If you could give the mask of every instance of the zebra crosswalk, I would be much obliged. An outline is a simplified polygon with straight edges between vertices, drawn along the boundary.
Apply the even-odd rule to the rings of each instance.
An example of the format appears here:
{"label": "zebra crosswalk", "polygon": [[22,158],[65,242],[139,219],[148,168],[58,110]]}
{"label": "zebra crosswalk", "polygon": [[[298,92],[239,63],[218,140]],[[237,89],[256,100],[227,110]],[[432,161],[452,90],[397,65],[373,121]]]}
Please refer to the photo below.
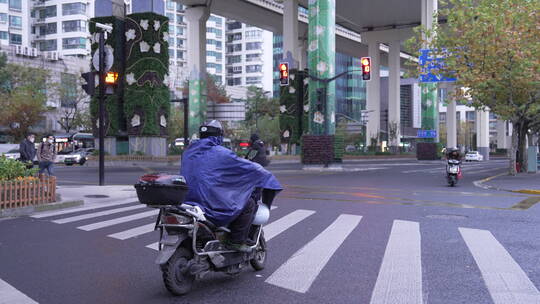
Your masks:
{"label": "zebra crosswalk", "polygon": [[[421,222],[396,219],[392,223],[391,229],[384,242],[385,248],[370,296],[370,304],[411,303],[426,303],[425,267],[429,267],[422,259],[422,250],[426,250],[422,243]],[[320,228],[305,240],[298,242],[298,247],[292,249],[294,253],[266,269],[268,275],[263,284],[302,294],[310,293],[319,283],[320,275],[332,265],[330,261],[342,253],[339,249],[348,242],[354,242],[354,232],[365,228],[359,226],[364,216],[344,213],[330,216],[332,221],[325,227]],[[464,247],[460,248],[472,256],[482,280],[493,303],[540,304],[540,293],[537,287],[506,249],[490,231],[465,227],[455,227]],[[141,209],[141,205],[133,202],[118,204],[110,204],[105,211],[103,206],[83,207],[34,215],[35,218],[61,225],[73,225],[76,229],[101,233],[101,229],[106,230],[105,237],[121,241],[125,241],[147,235],[154,231],[156,210]],[[273,219],[264,229],[266,238],[270,246],[275,242],[280,243],[290,230],[310,225],[320,219],[317,210],[302,209],[288,210],[278,208],[280,217]],[[159,243],[155,242],[143,243],[141,247],[157,251]],[[137,226],[130,225],[137,220]]]}

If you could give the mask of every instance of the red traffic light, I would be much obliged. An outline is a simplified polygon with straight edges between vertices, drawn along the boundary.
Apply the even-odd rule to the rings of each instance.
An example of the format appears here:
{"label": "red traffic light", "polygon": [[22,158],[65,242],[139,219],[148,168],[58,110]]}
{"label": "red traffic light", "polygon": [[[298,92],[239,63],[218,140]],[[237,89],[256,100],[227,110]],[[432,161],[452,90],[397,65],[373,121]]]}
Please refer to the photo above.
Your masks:
{"label": "red traffic light", "polygon": [[280,80],[280,84],[281,86],[285,86],[289,85],[289,68],[288,63],[280,63],[279,66]]}
{"label": "red traffic light", "polygon": [[249,142],[242,142],[238,145],[241,147],[246,148],[250,146]]}
{"label": "red traffic light", "polygon": [[362,57],[361,59],[362,75],[362,79],[365,81],[367,81],[371,79],[371,58],[369,57]]}

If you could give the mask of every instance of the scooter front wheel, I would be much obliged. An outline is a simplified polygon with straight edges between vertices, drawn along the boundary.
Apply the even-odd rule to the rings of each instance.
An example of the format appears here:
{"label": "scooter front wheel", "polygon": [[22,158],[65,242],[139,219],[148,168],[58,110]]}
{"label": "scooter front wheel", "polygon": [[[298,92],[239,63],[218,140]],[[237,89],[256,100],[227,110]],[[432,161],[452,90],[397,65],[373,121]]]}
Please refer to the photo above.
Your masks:
{"label": "scooter front wheel", "polygon": [[191,290],[195,280],[195,276],[190,274],[187,268],[188,262],[192,255],[190,253],[187,249],[180,247],[169,260],[162,268],[162,271],[164,283],[168,291],[175,295],[182,295],[186,294]]}
{"label": "scooter front wheel", "polygon": [[255,254],[254,258],[250,260],[250,263],[253,268],[257,271],[263,270],[265,267],[267,254],[266,253],[266,243],[263,232],[261,230],[261,233],[259,243],[255,250]]}

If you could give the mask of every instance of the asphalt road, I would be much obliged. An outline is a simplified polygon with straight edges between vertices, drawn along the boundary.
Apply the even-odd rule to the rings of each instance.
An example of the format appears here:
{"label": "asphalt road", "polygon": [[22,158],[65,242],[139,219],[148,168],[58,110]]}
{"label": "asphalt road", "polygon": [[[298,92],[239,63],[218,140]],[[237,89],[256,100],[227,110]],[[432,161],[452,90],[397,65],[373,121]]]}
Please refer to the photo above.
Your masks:
{"label": "asphalt road", "polygon": [[[275,165],[271,168],[286,188],[277,199],[267,230],[282,231],[270,240],[266,269],[259,272],[247,267],[238,278],[220,274],[212,274],[199,281],[191,293],[182,297],[173,297],[164,289],[159,268],[153,263],[157,252],[146,246],[158,241],[155,231],[120,240],[118,233],[152,223],[155,218],[152,214],[127,221],[126,217],[147,212],[147,208],[136,208],[136,202],[104,208],[41,218],[26,217],[0,221],[0,280],[39,303],[409,303],[527,303],[540,304],[540,210],[536,199],[525,195],[481,189],[474,186],[473,181],[504,172],[507,163],[503,160],[463,164],[464,177],[455,189],[445,185],[443,163],[403,160],[345,163],[345,172],[306,172],[291,164]],[[94,182],[95,169],[75,167],[58,169],[60,182],[85,184]],[[114,168],[109,171],[108,182],[130,184],[149,168]],[[99,223],[109,220],[114,224],[99,228]],[[150,168],[159,172],[170,168]]]}

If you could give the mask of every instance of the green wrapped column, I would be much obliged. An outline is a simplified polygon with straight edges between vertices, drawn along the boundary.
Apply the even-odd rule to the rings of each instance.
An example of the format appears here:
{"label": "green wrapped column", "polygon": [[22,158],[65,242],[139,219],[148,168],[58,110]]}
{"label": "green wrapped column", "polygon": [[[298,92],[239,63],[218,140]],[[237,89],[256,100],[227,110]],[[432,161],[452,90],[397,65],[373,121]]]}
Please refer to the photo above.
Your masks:
{"label": "green wrapped column", "polygon": [[[437,91],[438,87],[437,83],[420,83],[421,91],[421,95],[422,117],[422,130],[437,130],[437,135],[439,127],[438,129],[439,108],[438,104]],[[431,139],[425,139],[424,142],[438,142],[438,136],[437,138]]]}
{"label": "green wrapped column", "polygon": [[[309,0],[308,64],[310,74],[319,78],[326,79],[333,77],[335,73],[335,0]],[[321,135],[325,134],[333,135],[335,132],[335,82],[331,82],[326,85],[322,82],[310,78],[309,85],[309,101],[310,105],[309,122],[309,130],[311,135]],[[326,99],[326,106],[320,102]]]}

